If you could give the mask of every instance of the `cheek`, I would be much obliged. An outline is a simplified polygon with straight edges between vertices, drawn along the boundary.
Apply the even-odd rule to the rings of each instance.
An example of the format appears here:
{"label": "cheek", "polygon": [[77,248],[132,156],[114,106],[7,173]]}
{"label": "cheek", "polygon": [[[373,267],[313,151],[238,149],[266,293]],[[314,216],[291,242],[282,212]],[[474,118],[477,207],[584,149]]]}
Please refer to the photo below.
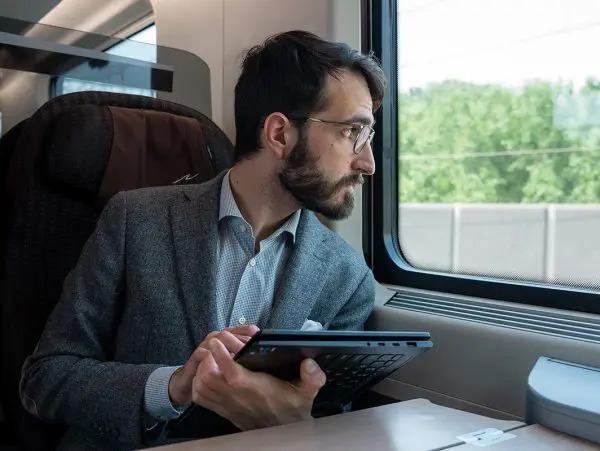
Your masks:
{"label": "cheek", "polygon": [[316,164],[317,168],[322,174],[326,174],[327,178],[331,180],[336,180],[352,172],[352,154],[347,147],[344,140],[337,140],[333,139],[329,136],[325,135],[321,141],[320,136],[309,137],[308,141],[309,149],[315,152],[318,157]]}
{"label": "cheek", "polygon": [[336,174],[339,176],[344,176],[350,172],[353,160],[351,156],[348,154],[348,150],[341,145],[336,143],[331,143],[328,147],[328,151],[326,155],[321,155],[321,167],[332,174]]}

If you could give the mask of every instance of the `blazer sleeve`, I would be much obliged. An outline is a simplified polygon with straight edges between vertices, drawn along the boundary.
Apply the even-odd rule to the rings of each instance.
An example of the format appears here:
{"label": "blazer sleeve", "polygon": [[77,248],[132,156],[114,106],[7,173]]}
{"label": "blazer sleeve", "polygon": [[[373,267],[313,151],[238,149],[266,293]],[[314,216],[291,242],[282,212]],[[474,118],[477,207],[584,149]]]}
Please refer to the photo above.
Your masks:
{"label": "blazer sleeve", "polygon": [[49,320],[34,352],[24,363],[19,393],[25,409],[41,419],[86,429],[105,439],[138,444],[143,443],[144,390],[147,377],[160,365],[128,364],[109,361],[111,344],[115,336],[122,307],[125,273],[127,208],[125,193],[119,193],[110,200],[100,217],[96,229],[86,243],[75,267],[65,279],[62,294]]}
{"label": "blazer sleeve", "polygon": [[373,308],[375,295],[375,288],[373,274],[368,268],[366,273],[349,299],[342,307],[334,318],[330,323],[328,329],[333,330],[364,330],[364,325],[370,314]]}

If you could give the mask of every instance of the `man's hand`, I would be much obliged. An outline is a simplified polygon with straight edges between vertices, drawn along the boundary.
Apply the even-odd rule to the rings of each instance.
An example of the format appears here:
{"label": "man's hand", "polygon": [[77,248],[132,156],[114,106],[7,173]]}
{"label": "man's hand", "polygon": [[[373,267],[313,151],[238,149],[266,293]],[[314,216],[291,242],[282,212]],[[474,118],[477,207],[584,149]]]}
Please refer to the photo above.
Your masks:
{"label": "man's hand", "polygon": [[210,354],[206,354],[197,369],[193,384],[193,402],[211,410],[228,419],[240,429],[245,430],[288,423],[310,418],[313,401],[319,390],[326,383],[326,377],[314,360],[305,358],[300,367],[300,380],[293,384],[276,378],[265,373],[249,371],[234,361],[225,345],[219,339],[210,339]]}
{"label": "man's hand", "polygon": [[208,346],[210,340],[215,339],[223,345],[228,355],[237,353],[252,336],[259,331],[259,328],[253,325],[246,325],[244,326],[229,327],[220,332],[213,332],[209,333],[192,354],[184,365],[176,370],[171,377],[168,389],[171,402],[176,405],[185,405],[192,402],[192,383],[199,365],[210,352]]}

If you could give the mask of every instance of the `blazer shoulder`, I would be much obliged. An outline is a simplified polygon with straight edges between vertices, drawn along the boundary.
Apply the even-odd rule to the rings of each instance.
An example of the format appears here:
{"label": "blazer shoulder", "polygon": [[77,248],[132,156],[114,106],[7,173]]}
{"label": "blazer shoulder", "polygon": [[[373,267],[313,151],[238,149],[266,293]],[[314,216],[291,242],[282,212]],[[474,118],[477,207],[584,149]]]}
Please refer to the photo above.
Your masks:
{"label": "blazer shoulder", "polygon": [[171,204],[189,197],[199,185],[176,185],[172,186],[148,187],[125,191],[123,194],[126,198],[128,204],[139,204],[143,205],[148,204]]}
{"label": "blazer shoulder", "polygon": [[348,269],[353,269],[364,274],[369,269],[362,254],[361,254],[338,234],[336,231],[332,230],[326,226],[317,218],[315,214],[311,212],[310,225],[316,230],[318,230],[324,245],[330,247],[334,261]]}
{"label": "blazer shoulder", "polygon": [[217,190],[220,185],[214,179],[202,184],[195,184],[152,187],[123,191],[114,195],[105,207],[105,210],[114,210],[114,205],[122,205],[125,210],[118,210],[126,213],[127,217],[134,221],[145,221],[156,222],[159,218],[168,217],[170,209],[185,205],[191,212],[195,209],[210,210],[218,206]]}
{"label": "blazer shoulder", "polygon": [[218,195],[223,177],[220,175],[212,179],[201,184],[174,185],[142,188],[123,192],[126,197],[128,206],[133,205],[138,205],[147,207],[156,206],[162,207],[180,203],[185,201],[212,200]]}

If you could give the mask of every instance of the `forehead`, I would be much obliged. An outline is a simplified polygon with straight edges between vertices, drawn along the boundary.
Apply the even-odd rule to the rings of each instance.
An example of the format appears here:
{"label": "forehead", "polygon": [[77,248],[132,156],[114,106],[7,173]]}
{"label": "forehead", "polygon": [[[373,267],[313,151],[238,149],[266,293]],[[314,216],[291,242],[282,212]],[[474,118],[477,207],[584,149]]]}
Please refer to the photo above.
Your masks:
{"label": "forehead", "polygon": [[346,120],[359,117],[367,120],[373,123],[373,103],[367,83],[362,75],[348,71],[344,71],[336,77],[328,76],[325,89],[325,98],[326,96],[325,108],[321,112],[323,116],[327,115],[327,119],[334,120]]}

